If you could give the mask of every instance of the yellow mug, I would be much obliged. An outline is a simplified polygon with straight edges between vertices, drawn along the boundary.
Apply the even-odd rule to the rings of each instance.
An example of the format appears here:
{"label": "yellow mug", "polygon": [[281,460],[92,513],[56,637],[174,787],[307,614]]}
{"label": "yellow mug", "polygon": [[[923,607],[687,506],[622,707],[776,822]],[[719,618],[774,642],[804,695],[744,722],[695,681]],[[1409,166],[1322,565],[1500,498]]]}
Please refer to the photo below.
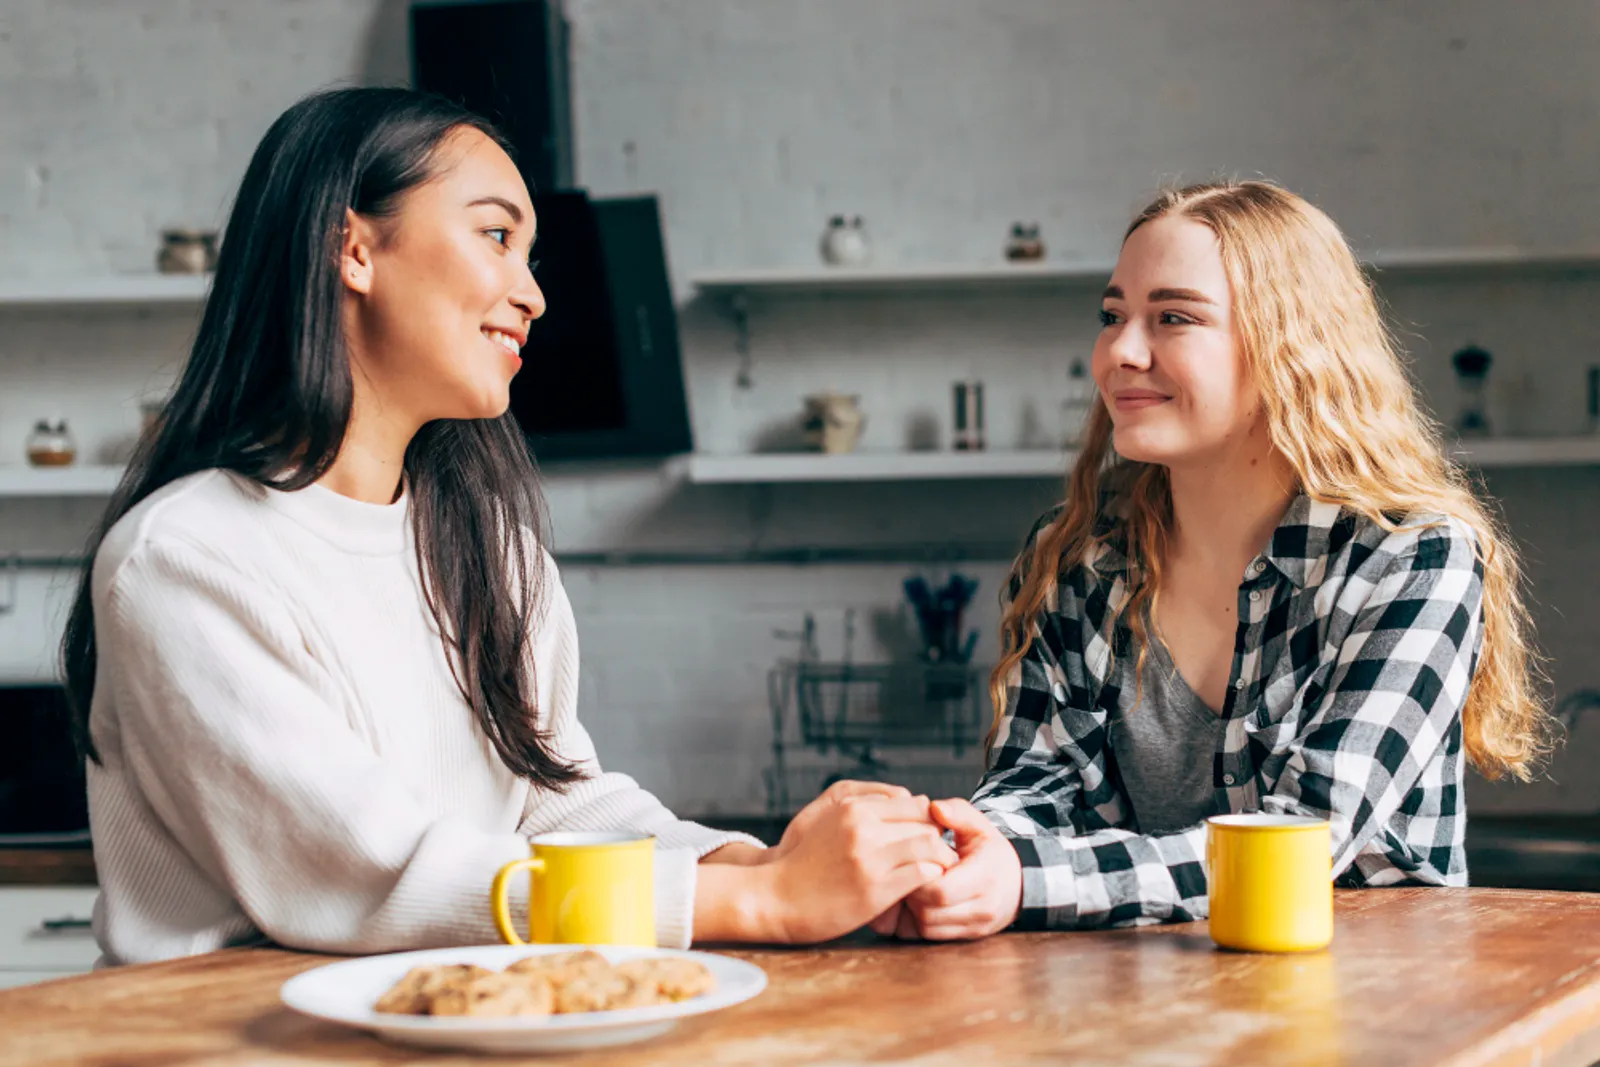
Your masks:
{"label": "yellow mug", "polygon": [[[531,857],[506,864],[496,875],[491,890],[491,908],[501,938],[509,944],[584,944],[656,946],[653,867],[654,837],[629,833],[552,833],[531,839]],[[509,879],[523,869],[531,872],[529,903],[529,940],[524,942],[512,925],[507,897]]]}
{"label": "yellow mug", "polygon": [[1207,867],[1210,904],[1210,936],[1221,947],[1254,952],[1304,952],[1325,948],[1333,937],[1333,902],[1331,868],[1331,830],[1326,820],[1294,815],[1243,813],[1208,818]]}

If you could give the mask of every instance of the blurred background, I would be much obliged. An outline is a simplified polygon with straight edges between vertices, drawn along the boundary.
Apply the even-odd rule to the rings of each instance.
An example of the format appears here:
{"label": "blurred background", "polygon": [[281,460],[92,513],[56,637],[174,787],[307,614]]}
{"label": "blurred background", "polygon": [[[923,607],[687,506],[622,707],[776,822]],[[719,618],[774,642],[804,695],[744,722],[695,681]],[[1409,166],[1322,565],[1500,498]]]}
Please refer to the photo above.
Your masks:
{"label": "blurred background", "polygon": [[54,652],[73,565],[143,421],[157,413],[195,329],[209,258],[249,154],[276,114],[305,93],[334,84],[415,84],[461,98],[505,125],[537,196],[549,314],[531,341],[515,407],[540,451],[561,567],[584,645],[581,713],[609,768],[630,772],[680,813],[769,833],[835,775],[883,777],[936,793],[967,794],[978,779],[1002,575],[1033,519],[1058,496],[1082,411],[1098,301],[1128,219],[1164,183],[1257,175],[1281,182],[1330,212],[1371,268],[1426,399],[1500,503],[1523,550],[1554,695],[1573,716],[1570,742],[1538,784],[1470,783],[1475,881],[1600,887],[1600,727],[1578,714],[1600,682],[1600,231],[1600,8],[1592,2],[1221,0],[571,0],[553,3],[415,4],[384,0],[7,0],[0,4],[0,843],[81,845],[84,821],[53,714]]}

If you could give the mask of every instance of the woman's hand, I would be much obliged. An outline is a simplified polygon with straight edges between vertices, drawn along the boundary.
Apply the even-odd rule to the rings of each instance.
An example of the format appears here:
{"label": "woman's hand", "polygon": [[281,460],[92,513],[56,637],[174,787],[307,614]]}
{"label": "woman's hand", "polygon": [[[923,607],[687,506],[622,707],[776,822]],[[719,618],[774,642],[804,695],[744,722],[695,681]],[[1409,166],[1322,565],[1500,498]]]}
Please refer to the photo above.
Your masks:
{"label": "woman's hand", "polygon": [[792,943],[812,943],[840,937],[867,924],[918,888],[936,880],[958,860],[929,816],[927,798],[910,796],[905,790],[872,783],[840,783],[799,812],[763,870],[770,875],[774,939]]}
{"label": "woman's hand", "polygon": [[935,940],[965,940],[981,938],[1009,927],[1015,920],[1021,904],[1022,874],[1018,853],[988,818],[964,799],[934,801],[930,808],[932,818],[954,834],[959,862],[936,880],[913,891],[900,908],[882,914],[872,925],[879,934]]}

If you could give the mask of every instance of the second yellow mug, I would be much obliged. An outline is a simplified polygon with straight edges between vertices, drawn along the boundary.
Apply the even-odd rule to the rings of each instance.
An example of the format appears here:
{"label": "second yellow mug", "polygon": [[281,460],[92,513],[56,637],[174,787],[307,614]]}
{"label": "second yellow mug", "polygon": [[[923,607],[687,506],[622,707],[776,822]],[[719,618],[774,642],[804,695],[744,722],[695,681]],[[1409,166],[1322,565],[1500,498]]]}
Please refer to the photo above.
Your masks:
{"label": "second yellow mug", "polygon": [[1207,822],[1207,858],[1211,937],[1219,946],[1246,951],[1269,952],[1314,951],[1330,944],[1333,934],[1333,903],[1331,869],[1331,830],[1326,820],[1294,815],[1244,813],[1211,817]]}
{"label": "second yellow mug", "polygon": [[[656,946],[653,859],[655,841],[652,836],[623,833],[553,833],[531,839],[532,856],[504,865],[496,875],[491,890],[491,910],[501,938],[508,943],[632,945],[650,947]],[[512,923],[507,894],[510,879],[521,870],[531,872],[528,942],[524,942]]]}

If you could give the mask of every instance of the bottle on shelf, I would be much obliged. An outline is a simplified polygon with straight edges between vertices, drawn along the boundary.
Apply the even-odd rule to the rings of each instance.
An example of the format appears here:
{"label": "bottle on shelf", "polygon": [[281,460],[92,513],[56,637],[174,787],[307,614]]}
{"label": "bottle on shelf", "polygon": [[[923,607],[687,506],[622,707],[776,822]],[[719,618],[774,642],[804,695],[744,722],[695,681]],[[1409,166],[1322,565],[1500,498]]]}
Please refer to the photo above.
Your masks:
{"label": "bottle on shelf", "polygon": [[952,448],[958,451],[980,451],[986,449],[983,396],[983,382],[975,380],[956,381],[952,386],[953,418]]}
{"label": "bottle on shelf", "polygon": [[1081,443],[1087,420],[1097,396],[1097,388],[1082,359],[1074,359],[1069,368],[1066,396],[1063,405],[1063,416],[1064,430],[1062,446],[1069,449],[1078,447]]}
{"label": "bottle on shelf", "polygon": [[1454,428],[1461,437],[1486,437],[1491,435],[1492,429],[1487,410],[1486,379],[1493,360],[1489,351],[1470,343],[1453,354],[1452,361],[1462,393],[1462,406]]}

